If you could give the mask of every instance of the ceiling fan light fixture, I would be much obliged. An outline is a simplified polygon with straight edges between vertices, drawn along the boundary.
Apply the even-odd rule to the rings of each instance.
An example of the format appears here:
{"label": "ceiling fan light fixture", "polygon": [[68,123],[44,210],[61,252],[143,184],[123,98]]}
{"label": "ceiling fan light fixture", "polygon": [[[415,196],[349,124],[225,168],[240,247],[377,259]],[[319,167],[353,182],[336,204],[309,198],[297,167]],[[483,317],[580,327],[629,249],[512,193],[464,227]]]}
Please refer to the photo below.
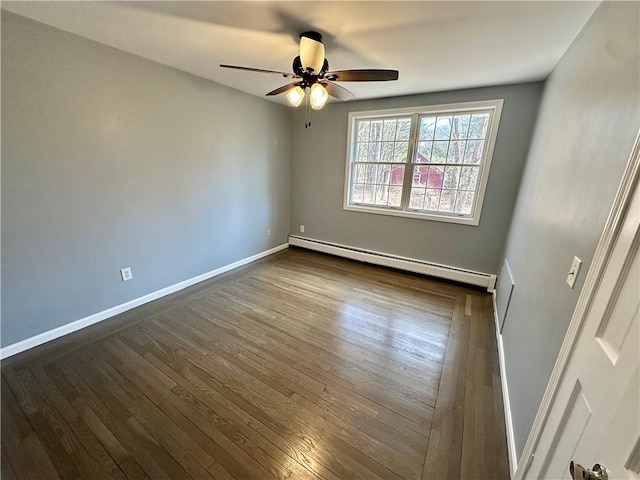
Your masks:
{"label": "ceiling fan light fixture", "polygon": [[325,58],[325,53],[324,46],[322,42],[322,36],[316,32],[303,32],[300,36],[300,59],[304,70],[312,69],[315,74],[321,73]]}
{"label": "ceiling fan light fixture", "polygon": [[322,40],[322,35],[315,31],[305,31],[300,34],[300,54],[293,59],[292,68],[292,73],[226,64],[220,64],[220,67],[255,72],[281,75],[285,78],[294,79],[291,83],[286,84],[267,93],[267,97],[278,95],[285,93],[289,103],[295,107],[300,106],[304,100],[307,119],[304,127],[308,128],[311,124],[311,110],[320,110],[326,105],[329,95],[340,100],[347,100],[355,96],[352,92],[334,82],[365,82],[398,80],[398,70],[378,69],[358,69],[329,71],[329,63],[325,56],[325,50]]}
{"label": "ceiling fan light fixture", "polygon": [[327,101],[328,97],[328,93],[324,86],[319,83],[316,83],[311,86],[309,99],[311,106],[313,110],[318,110],[322,109],[325,105]]}
{"label": "ceiling fan light fixture", "polygon": [[300,86],[296,86],[288,91],[286,96],[288,100],[294,107],[298,107],[304,99],[305,92]]}

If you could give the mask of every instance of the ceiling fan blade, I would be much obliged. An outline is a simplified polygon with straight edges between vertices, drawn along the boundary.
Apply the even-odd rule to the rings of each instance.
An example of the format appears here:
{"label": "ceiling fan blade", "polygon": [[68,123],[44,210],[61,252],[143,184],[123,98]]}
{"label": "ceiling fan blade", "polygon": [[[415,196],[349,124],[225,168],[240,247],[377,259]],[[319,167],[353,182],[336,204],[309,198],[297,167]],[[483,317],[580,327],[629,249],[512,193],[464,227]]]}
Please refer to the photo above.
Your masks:
{"label": "ceiling fan blade", "polygon": [[329,81],[321,81],[320,83],[325,87],[329,95],[340,100],[348,100],[355,97],[355,96],[352,92],[345,88]]}
{"label": "ceiling fan blade", "polygon": [[283,93],[295,87],[300,85],[300,82],[295,82],[283,86],[276,89],[272,91],[267,93],[265,96],[272,96],[277,95],[281,93]]}
{"label": "ceiling fan blade", "polygon": [[398,79],[399,73],[397,70],[369,69],[361,69],[359,70],[346,70],[327,72],[324,77],[328,80],[333,81],[359,82],[368,81],[390,81]]}
{"label": "ceiling fan blade", "polygon": [[286,78],[297,78],[296,74],[278,71],[268,70],[249,67],[238,66],[232,65],[220,64],[220,67],[248,71],[262,73],[279,74]]}

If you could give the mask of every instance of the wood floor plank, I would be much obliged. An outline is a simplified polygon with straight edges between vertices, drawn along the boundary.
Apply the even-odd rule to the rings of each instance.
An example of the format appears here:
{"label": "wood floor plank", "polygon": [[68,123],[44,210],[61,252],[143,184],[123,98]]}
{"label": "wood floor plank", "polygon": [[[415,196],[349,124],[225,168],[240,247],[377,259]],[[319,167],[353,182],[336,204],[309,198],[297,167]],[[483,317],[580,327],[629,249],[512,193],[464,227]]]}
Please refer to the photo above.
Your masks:
{"label": "wood floor plank", "polygon": [[[162,387],[165,383],[151,380],[149,375],[143,377],[131,367],[122,366],[121,371],[129,380],[133,381],[150,400],[169,418],[173,419],[190,439],[194,440],[198,450],[204,449],[196,453],[201,462],[203,457],[207,459],[205,463],[200,463],[203,467],[209,469],[216,461],[208,455],[206,451],[216,452],[217,459],[223,454],[222,450],[226,447],[235,458],[243,464],[250,475],[257,478],[267,478],[274,476],[281,478],[296,478],[292,471],[284,471],[270,472],[239,448],[233,446],[231,442],[214,428],[210,428],[211,419],[198,414],[182,402],[180,397],[176,395],[178,385],[174,382],[159,369],[153,368],[164,378],[170,380],[173,385],[169,390],[162,392]],[[147,359],[135,353],[122,341],[117,341],[118,352],[130,351],[126,356],[137,365],[143,363],[153,366]],[[151,369],[145,369],[147,373]]]}
{"label": "wood floor plank", "polygon": [[356,366],[342,365],[338,363],[324,360],[316,354],[301,350],[299,345],[294,342],[282,340],[282,344],[278,340],[266,335],[266,329],[256,328],[254,324],[246,324],[238,325],[227,322],[215,314],[201,312],[212,322],[238,340],[257,346],[263,350],[276,350],[289,358],[293,365],[315,376],[326,373],[343,387],[371,399],[376,402],[423,426],[430,427],[431,410],[428,404],[424,403],[425,397],[410,391],[406,388],[402,389],[402,395],[395,395],[396,391],[390,388],[398,383],[389,378],[386,388],[380,388],[374,377]]}
{"label": "wood floor plank", "polygon": [[[255,357],[257,361],[242,355],[237,349],[227,352],[222,348],[218,348],[209,341],[212,350],[210,354],[224,359],[251,375],[256,377],[289,398],[293,396],[300,401],[305,402],[309,409],[322,417],[341,424],[344,420],[335,415],[346,416],[347,424],[351,425],[353,415],[362,419],[363,415],[358,415],[360,406],[354,407],[353,411],[345,411],[345,403],[339,403],[340,411],[317,395],[321,392],[310,393],[299,385],[301,382],[298,376],[292,383],[291,377],[283,377],[268,368],[274,363],[261,361],[261,357]],[[379,434],[388,433],[391,437],[383,436],[382,440],[386,442],[394,439],[399,440],[398,434],[400,433],[375,420],[376,410],[369,417],[370,422],[366,424],[360,421],[355,422],[358,429],[368,430],[368,425]],[[196,335],[191,337],[196,341],[207,341],[204,335],[197,336],[197,331],[186,325],[182,327],[184,335],[189,335],[188,331]],[[411,437],[417,437],[411,433],[407,437],[406,432],[402,437],[403,441],[402,446],[411,446]],[[419,451],[423,451],[425,438],[418,434],[420,446],[414,445]],[[326,392],[326,386],[320,384],[319,388]],[[378,438],[376,434],[372,437]]]}
{"label": "wood floor plank", "polygon": [[[346,446],[340,442],[335,446],[327,447],[322,438],[326,432],[311,425],[302,424],[278,411],[274,403],[248,390],[242,389],[238,393],[234,387],[228,386],[213,375],[208,366],[195,357],[187,355],[182,350],[182,361],[186,362],[185,370],[190,370],[197,374],[201,380],[214,390],[222,393],[223,397],[249,414],[274,431],[296,449],[296,458],[302,458],[307,464],[322,463],[330,470],[343,478],[379,478],[372,472],[367,470],[347,456],[344,450]],[[317,451],[323,452],[319,457]]]}
{"label": "wood floor plank", "polygon": [[50,478],[213,479],[344,480],[361,479],[418,480],[485,478],[508,478],[507,454],[491,297],[480,291],[436,280],[296,249],[289,249],[53,342],[2,362],[2,479]]}
{"label": "wood floor plank", "polygon": [[[77,465],[74,458],[74,453],[82,447],[72,434],[70,429],[65,422],[61,422],[45,408],[41,412],[38,400],[36,400],[37,392],[29,392],[23,380],[28,374],[26,368],[9,368],[1,372],[8,381],[10,390],[15,394],[16,402],[25,414],[34,430],[40,438],[45,448],[60,477],[64,479],[70,479],[77,478],[85,466]],[[33,468],[33,464],[29,464],[28,469]],[[12,460],[13,465],[18,468],[17,464]],[[3,388],[2,396],[6,394]]]}
{"label": "wood floor plank", "polygon": [[[298,462],[303,458],[295,449],[291,449],[284,439],[263,424],[249,413],[223,398],[217,391],[210,388],[206,382],[198,378],[193,369],[187,367],[186,369],[173,363],[169,366],[156,358],[153,354],[145,354],[146,358],[169,375],[173,374],[180,385],[174,389],[177,395],[199,401],[205,407],[210,409],[208,414],[218,414],[231,428],[239,430],[241,437],[235,434],[228,428],[222,428],[223,432],[235,441],[239,439],[250,438],[258,445],[258,450],[267,453],[271,458],[280,459],[280,463],[294,471],[299,477],[304,478],[308,476],[304,469],[323,478],[333,479],[338,478],[330,472],[322,469],[318,462],[314,462],[310,465],[304,461]],[[291,460],[282,457],[282,452],[286,453]],[[254,450],[250,449],[246,452],[253,456]],[[267,460],[262,456],[261,460]]]}
{"label": "wood floor plank", "polygon": [[48,454],[45,450],[38,436],[34,432],[22,441],[22,446],[30,455],[31,462],[36,470],[34,473],[34,477],[38,477],[55,480],[60,478]]}
{"label": "wood floor plank", "polygon": [[[136,386],[143,394],[134,399],[126,398],[126,392],[116,389],[117,396],[127,402],[126,406],[133,416],[129,423],[135,419],[136,424],[140,424],[156,442],[167,450],[171,450],[174,458],[184,469],[188,473],[195,478],[210,478],[206,471],[215,461],[184,429],[190,429],[189,422],[184,422],[185,418],[180,415],[167,415],[167,411],[171,409],[164,410],[147,396],[143,385],[138,378],[134,378]],[[120,363],[117,368],[119,372],[131,380],[130,374],[131,370],[125,363]],[[107,349],[116,348],[109,343]],[[126,359],[130,360],[128,354]]]}
{"label": "wood floor plank", "polygon": [[1,450],[0,463],[0,478],[7,480],[16,480],[18,477],[9,458],[9,454],[6,453],[4,445]]}
{"label": "wood floor plank", "polygon": [[[243,398],[263,411],[272,425],[277,425],[282,433],[296,438],[300,441],[309,442],[337,460],[342,469],[348,469],[353,476],[369,478],[396,478],[395,472],[378,463],[366,454],[346,441],[344,432],[329,425],[319,422],[317,418],[309,417],[308,424],[291,420],[296,417],[292,415],[288,408],[283,408],[282,404],[289,404],[288,400],[267,389],[262,388],[254,382],[245,383],[232,376],[231,372],[224,375],[220,371],[202,359],[186,352],[181,352],[186,360],[198,367],[217,380],[220,387],[232,398],[237,401]],[[362,443],[361,448],[366,447]],[[347,464],[346,458],[350,460]]]}
{"label": "wood floor plank", "polygon": [[103,373],[105,369],[110,367],[95,361],[93,370],[86,368],[72,357],[70,362],[58,361],[56,365],[63,377],[58,379],[57,384],[66,381],[72,382],[81,395],[72,402],[77,409],[82,409],[82,404],[86,402],[115,435],[145,471],[153,478],[169,479],[174,478],[188,478],[187,473],[167,451],[161,446],[133,421],[134,417],[121,401],[122,395],[116,396],[115,393],[119,386]]}
{"label": "wood floor plank", "polygon": [[27,478],[32,475],[32,470],[34,466],[27,450],[22,445],[24,440],[33,434],[33,430],[28,420],[18,405],[17,401],[4,377],[2,378],[2,405],[1,409],[2,417],[1,422],[2,456],[1,461],[3,478],[13,476],[17,478]]}
{"label": "wood floor plank", "polygon": [[[375,365],[376,368],[384,370],[384,375],[392,374],[416,379],[436,387],[440,376],[434,373],[440,370],[448,331],[437,336],[437,341],[432,339],[403,337],[399,335],[390,340],[386,334],[387,327],[378,327],[378,335],[371,339],[367,334],[376,334],[370,323],[365,323],[365,317],[350,317],[339,333],[340,340],[348,342],[352,350],[365,365]],[[281,332],[285,331],[291,335],[296,334],[294,338],[303,340],[311,336],[315,345],[321,346],[334,345],[337,338],[335,329],[323,322],[326,318],[319,315],[315,307],[312,315],[305,315],[301,307],[296,307],[292,300],[289,304],[279,296],[276,302],[271,295],[252,294],[257,301],[251,305],[243,305],[254,310],[259,305],[268,307],[270,312],[277,314],[277,322],[269,322],[270,327]],[[442,356],[420,359],[405,354],[405,352],[432,352],[442,350]],[[299,309],[298,315],[289,318],[285,312],[295,311]],[[350,324],[360,322],[357,329]],[[329,316],[335,316],[337,312],[331,312]],[[367,324],[363,329],[362,324]]]}
{"label": "wood floor plank", "polygon": [[469,323],[459,320],[462,313],[461,303],[457,302],[453,314],[446,353],[433,421],[433,425],[430,436],[428,448],[423,468],[422,479],[429,480],[438,478],[447,478],[448,462],[442,461],[443,457],[448,459],[445,453],[450,451],[452,443],[451,438],[455,433],[453,429],[453,424],[457,411],[461,409],[458,404],[457,396],[458,377],[464,365],[464,356],[466,352],[465,339],[461,331]]}
{"label": "wood floor plank", "polygon": [[289,389],[291,384],[297,384],[321,397],[333,402],[339,408],[348,410],[353,403],[351,409],[373,417],[407,435],[414,435],[409,432],[415,432],[428,437],[428,430],[404,417],[392,410],[370,399],[363,394],[349,390],[323,371],[310,370],[295,363],[295,357],[287,356],[286,352],[279,353],[272,349],[266,349],[255,343],[249,342],[237,343],[237,337],[220,328],[213,322],[208,322],[194,314],[188,312],[180,316],[186,315],[188,319],[188,325],[183,324],[176,324],[174,330],[181,330],[186,336],[190,327],[196,327],[205,333],[210,343],[214,343],[217,339],[221,339],[223,344],[230,346],[232,351],[240,350],[242,354],[266,363],[281,372],[288,381],[284,383]]}
{"label": "wood floor plank", "polygon": [[[250,429],[244,428],[246,422],[241,421],[234,424],[241,430],[236,429],[229,421],[233,415],[225,410],[223,419],[219,414],[220,404],[216,405],[215,409],[207,409],[211,404],[207,402],[200,402],[197,395],[192,395],[194,385],[185,380],[185,376],[177,371],[176,356],[171,354],[171,349],[162,345],[159,341],[155,340],[152,344],[146,344],[149,350],[145,353],[138,351],[146,359],[160,370],[180,384],[173,388],[172,392],[181,400],[188,403],[186,407],[187,414],[195,415],[200,420],[213,423],[226,438],[219,436],[215,430],[207,433],[213,434],[212,439],[219,441],[235,457],[241,459],[245,454],[236,447],[229,445],[229,441],[235,441],[247,449],[247,453],[261,463],[265,452],[269,452],[274,459],[281,459],[283,451],[264,441]],[[280,471],[272,471],[276,477],[283,478],[308,477],[309,473],[295,463],[283,462],[292,470]],[[144,334],[122,340],[136,350],[144,344]],[[249,441],[258,442],[258,446],[249,445]],[[154,354],[164,359],[164,363],[156,358]],[[265,468],[272,469],[273,465],[265,464]],[[252,460],[244,458],[245,463]],[[203,426],[202,422],[196,424]]]}
{"label": "wood floor plank", "polygon": [[132,480],[148,480],[149,476],[145,474],[144,470],[130,457],[128,457],[119,464],[120,467],[126,475],[127,479]]}

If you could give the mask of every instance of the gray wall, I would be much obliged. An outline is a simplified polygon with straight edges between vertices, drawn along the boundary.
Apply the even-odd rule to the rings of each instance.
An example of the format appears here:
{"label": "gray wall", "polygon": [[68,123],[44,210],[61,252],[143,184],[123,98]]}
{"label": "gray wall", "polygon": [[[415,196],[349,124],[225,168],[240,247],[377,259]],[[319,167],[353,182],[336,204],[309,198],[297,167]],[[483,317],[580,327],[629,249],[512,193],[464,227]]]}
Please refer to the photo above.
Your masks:
{"label": "gray wall", "polygon": [[[528,150],[542,90],[542,83],[525,84],[428,94],[367,101],[355,101],[331,104],[319,112],[313,112],[311,129],[304,129],[304,110],[296,110],[292,117],[291,178],[292,183],[291,222],[291,233],[306,237],[395,254],[488,273],[495,273],[502,253],[524,163]],[[348,211],[343,211],[343,202],[348,120],[348,112],[413,106],[432,105],[497,98],[505,100],[482,213],[479,226],[473,226]],[[299,224],[305,225],[305,234],[299,234]]]}
{"label": "gray wall", "polygon": [[[2,345],[5,346],[285,243],[289,232],[289,204],[290,114],[286,108],[196,77],[2,11]],[[132,266],[134,280],[122,283],[119,268]],[[266,228],[271,228],[271,238],[266,237]]]}
{"label": "gray wall", "polygon": [[[604,2],[561,60],[546,83],[543,100],[505,252],[516,282],[503,333],[506,366],[517,452],[521,453],[553,367],[608,214],[640,124],[639,4],[635,2],[622,3]],[[584,262],[574,290],[568,289],[565,280],[574,254]]]}

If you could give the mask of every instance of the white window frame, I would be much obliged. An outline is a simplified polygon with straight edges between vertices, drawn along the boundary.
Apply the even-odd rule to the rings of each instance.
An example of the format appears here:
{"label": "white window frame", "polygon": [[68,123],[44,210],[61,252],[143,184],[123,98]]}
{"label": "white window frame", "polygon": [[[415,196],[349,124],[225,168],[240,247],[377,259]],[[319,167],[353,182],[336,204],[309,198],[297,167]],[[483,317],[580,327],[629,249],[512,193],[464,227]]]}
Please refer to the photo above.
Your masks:
{"label": "white window frame", "polygon": [[[448,104],[380,110],[350,112],[348,121],[347,152],[344,189],[343,210],[366,213],[379,214],[478,226],[479,223],[491,166],[504,99],[489,100]],[[404,116],[413,116],[408,150],[407,169],[413,163],[410,159],[415,158],[417,146],[416,134],[418,119],[420,115],[469,113],[491,110],[483,152],[475,197],[471,212],[467,215],[445,212],[421,212],[409,209],[406,200],[403,207],[369,206],[350,204],[351,190],[352,160],[355,156],[355,143],[354,138],[357,132],[354,127],[357,120]],[[407,197],[411,187],[403,184],[403,197]],[[405,182],[411,178],[408,174],[405,178]]]}

